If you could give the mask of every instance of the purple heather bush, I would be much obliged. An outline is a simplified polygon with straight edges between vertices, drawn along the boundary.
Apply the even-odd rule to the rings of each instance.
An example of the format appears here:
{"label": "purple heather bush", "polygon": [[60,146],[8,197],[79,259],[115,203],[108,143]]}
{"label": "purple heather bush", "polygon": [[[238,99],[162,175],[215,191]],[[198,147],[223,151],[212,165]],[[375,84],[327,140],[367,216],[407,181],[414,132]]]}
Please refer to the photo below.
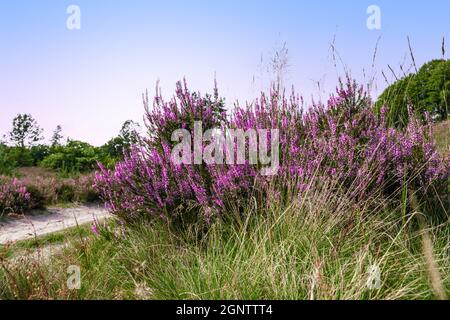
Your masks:
{"label": "purple heather bush", "polygon": [[26,188],[19,180],[0,177],[0,215],[12,213],[23,213],[30,208],[31,204],[31,195],[27,192]]}
{"label": "purple heather bush", "polygon": [[[243,209],[252,196],[263,201],[276,195],[278,201],[287,201],[287,194],[300,197],[308,190],[331,180],[336,191],[345,193],[357,203],[372,197],[391,197],[398,190],[405,185],[429,198],[431,188],[448,179],[449,168],[448,161],[440,158],[432,142],[430,123],[423,123],[412,114],[409,125],[403,130],[389,127],[385,119],[386,107],[379,117],[374,111],[370,97],[354,82],[346,79],[326,103],[315,103],[306,109],[302,98],[293,92],[288,98],[281,90],[274,89],[244,107],[237,104],[229,114],[225,113],[224,102],[219,97],[216,88],[213,96],[190,92],[185,84],[178,83],[175,97],[167,103],[158,93],[154,100],[153,109],[149,107],[148,96],[144,97],[148,134],[140,146],[136,146],[114,170],[106,170],[102,165],[96,176],[95,184],[110,211],[129,223],[143,219],[159,218],[169,222],[193,215],[195,219],[208,222],[217,217],[227,218],[230,207]],[[262,176],[260,172],[261,166],[247,164],[237,165],[177,165],[170,160],[173,143],[170,139],[172,132],[177,129],[193,130],[193,121],[203,121],[203,131],[212,127],[248,129],[280,129],[280,167],[278,173],[272,176]]]}
{"label": "purple heather bush", "polygon": [[26,213],[32,209],[40,209],[46,206],[60,203],[77,202],[94,202],[99,200],[99,196],[98,192],[94,187],[94,173],[73,178],[62,179],[55,176],[41,176],[29,175],[25,177],[12,179],[0,176],[0,214],[19,213]]}
{"label": "purple heather bush", "polygon": [[41,177],[43,176],[29,176],[21,178],[20,181],[25,185],[27,190],[31,195],[32,208],[41,208],[47,205],[62,203],[79,202],[96,202],[99,198],[99,194],[93,186],[95,177],[94,173],[71,178],[59,178],[55,176]]}

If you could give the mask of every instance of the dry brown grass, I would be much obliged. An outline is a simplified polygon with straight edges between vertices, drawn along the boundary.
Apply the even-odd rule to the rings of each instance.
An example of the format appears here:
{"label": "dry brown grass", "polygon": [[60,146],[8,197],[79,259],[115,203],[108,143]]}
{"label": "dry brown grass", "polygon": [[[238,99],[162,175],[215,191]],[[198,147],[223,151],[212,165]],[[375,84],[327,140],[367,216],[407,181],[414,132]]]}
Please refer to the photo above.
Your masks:
{"label": "dry brown grass", "polygon": [[39,177],[44,178],[56,178],[56,175],[57,176],[55,172],[49,169],[41,167],[21,167],[23,168],[18,168],[17,171],[18,175],[22,177],[33,178]]}
{"label": "dry brown grass", "polygon": [[438,151],[442,154],[446,156],[450,156],[450,120],[449,120],[436,124],[433,131],[434,131],[434,137]]}

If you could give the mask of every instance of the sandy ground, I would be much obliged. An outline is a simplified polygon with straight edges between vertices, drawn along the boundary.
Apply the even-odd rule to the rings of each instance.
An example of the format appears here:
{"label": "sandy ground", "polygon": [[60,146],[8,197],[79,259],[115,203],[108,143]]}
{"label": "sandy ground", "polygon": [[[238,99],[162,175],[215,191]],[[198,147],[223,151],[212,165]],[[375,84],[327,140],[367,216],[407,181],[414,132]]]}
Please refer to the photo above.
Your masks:
{"label": "sandy ground", "polygon": [[0,244],[4,244],[21,240],[24,240],[56,232],[79,225],[91,222],[95,219],[100,220],[111,216],[103,207],[96,205],[84,206],[86,205],[73,208],[50,208],[44,212],[37,212],[32,215],[17,217],[8,217],[0,221]]}

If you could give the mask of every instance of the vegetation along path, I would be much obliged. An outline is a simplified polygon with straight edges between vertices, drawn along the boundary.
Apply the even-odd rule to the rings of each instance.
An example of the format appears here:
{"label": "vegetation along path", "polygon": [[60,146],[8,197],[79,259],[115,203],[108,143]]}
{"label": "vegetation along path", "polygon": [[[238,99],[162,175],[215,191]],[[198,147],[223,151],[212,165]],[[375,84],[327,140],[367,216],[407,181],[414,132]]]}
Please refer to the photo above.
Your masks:
{"label": "vegetation along path", "polygon": [[43,212],[37,212],[33,215],[22,216],[18,217],[7,217],[0,221],[0,244],[4,244],[17,241],[29,239],[84,224],[109,217],[109,213],[102,206],[96,205],[84,205],[72,208],[51,208]]}

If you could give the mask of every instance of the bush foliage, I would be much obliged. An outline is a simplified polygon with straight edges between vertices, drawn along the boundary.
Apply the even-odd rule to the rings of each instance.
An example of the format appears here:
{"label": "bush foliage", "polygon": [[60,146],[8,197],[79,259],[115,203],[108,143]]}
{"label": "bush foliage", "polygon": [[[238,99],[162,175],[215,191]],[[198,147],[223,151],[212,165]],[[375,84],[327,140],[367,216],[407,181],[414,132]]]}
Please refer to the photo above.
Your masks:
{"label": "bush foliage", "polygon": [[94,202],[99,200],[99,193],[93,188],[94,180],[94,174],[89,174],[71,178],[60,178],[55,175],[41,176],[43,175],[30,175],[19,178],[10,178],[0,176],[0,214],[17,213],[26,213],[33,209],[40,209],[48,205],[77,202],[82,203]]}
{"label": "bush foliage", "polygon": [[[245,107],[237,105],[231,114],[227,116],[221,111],[222,103],[216,91],[213,98],[190,92],[185,85],[178,84],[175,98],[167,103],[158,95],[151,110],[146,102],[146,116],[149,135],[141,148],[134,148],[124,160],[116,165],[115,170],[108,170],[101,166],[101,172],[97,174],[96,185],[111,211],[126,221],[160,218],[168,222],[191,219],[208,222],[217,217],[226,218],[231,207],[243,211],[253,196],[263,203],[267,200],[283,202],[302,192],[331,179],[334,183],[332,189],[336,192],[346,193],[356,204],[370,197],[392,197],[396,190],[406,187],[420,193],[423,199],[431,199],[433,193],[448,177],[448,164],[439,157],[431,138],[431,129],[428,123],[424,125],[410,110],[410,121],[405,129],[390,128],[386,116],[390,110],[383,108],[379,117],[375,112],[369,97],[357,84],[349,80],[339,86],[336,95],[331,96],[327,104],[314,104],[304,112],[302,100],[293,92],[289,98],[274,88],[267,97],[264,93],[252,104]],[[194,120],[202,120],[205,128],[212,126],[246,129],[280,129],[280,168],[277,175],[267,177],[260,174],[261,166],[248,164],[238,165],[176,165],[171,160],[171,146],[170,136],[173,130],[181,128],[192,130]]]}
{"label": "bush foliage", "polygon": [[101,161],[104,156],[99,148],[96,148],[84,142],[72,140],[63,146],[58,146],[54,147],[52,153],[41,162],[41,165],[48,168],[58,170],[65,172],[87,172],[92,171],[95,169],[97,161]]}
{"label": "bush foliage", "polygon": [[27,190],[23,183],[14,178],[13,179],[2,177],[0,175],[0,216],[10,213],[23,213],[31,208],[31,194]]}
{"label": "bush foliage", "polygon": [[387,119],[390,125],[405,127],[409,121],[408,106],[411,106],[416,116],[424,120],[426,111],[431,116],[434,121],[442,121],[447,119],[450,114],[450,60],[434,60],[427,63],[415,74],[411,74],[399,80],[387,88],[379,98],[376,104],[377,111],[381,111],[382,106],[389,106],[389,111],[387,115]]}

